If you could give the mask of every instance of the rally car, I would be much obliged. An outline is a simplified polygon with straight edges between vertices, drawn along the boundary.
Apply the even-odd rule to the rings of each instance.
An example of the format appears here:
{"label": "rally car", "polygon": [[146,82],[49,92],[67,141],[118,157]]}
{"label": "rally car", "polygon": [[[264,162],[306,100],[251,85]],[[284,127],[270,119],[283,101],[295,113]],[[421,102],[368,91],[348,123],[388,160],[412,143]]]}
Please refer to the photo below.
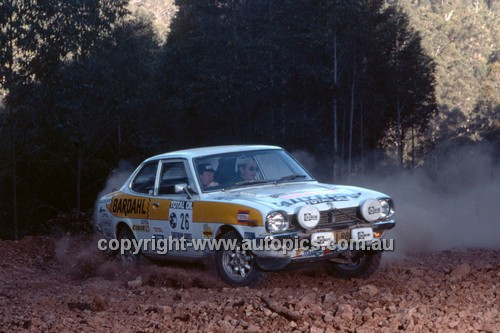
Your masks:
{"label": "rally car", "polygon": [[[221,278],[229,284],[237,286],[255,285],[264,271],[278,270],[310,261],[325,261],[331,272],[341,277],[367,277],[378,268],[381,258],[381,249],[370,248],[370,244],[383,239],[385,231],[395,226],[393,200],[385,194],[362,188],[319,183],[288,153],[280,147],[244,145],[198,148],[172,152],[151,157],[139,165],[120,189],[101,198],[96,209],[95,227],[107,240],[187,240],[188,244],[201,240],[234,240],[240,246],[246,241],[274,241],[274,247],[247,248],[249,247],[195,249],[189,246],[182,248],[171,248],[161,253],[152,246],[136,251],[122,251],[118,254],[123,262],[137,262],[146,257],[158,259],[204,260],[215,265]],[[362,239],[368,247],[356,249],[331,246]],[[290,248],[279,247],[287,239],[301,245]]]}

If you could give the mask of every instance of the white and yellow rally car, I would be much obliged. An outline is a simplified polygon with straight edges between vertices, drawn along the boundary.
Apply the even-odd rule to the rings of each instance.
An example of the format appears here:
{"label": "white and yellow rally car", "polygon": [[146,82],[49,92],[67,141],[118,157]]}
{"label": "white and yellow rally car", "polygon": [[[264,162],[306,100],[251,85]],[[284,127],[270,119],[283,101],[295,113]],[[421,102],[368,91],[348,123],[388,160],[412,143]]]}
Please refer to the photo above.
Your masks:
{"label": "white and yellow rally car", "polygon": [[[184,240],[182,248],[171,246],[160,254],[159,246],[142,247],[140,252],[122,251],[120,257],[123,261],[138,261],[143,256],[160,259],[214,260],[218,272],[223,280],[232,285],[253,285],[258,281],[263,271],[279,270],[294,264],[321,260],[326,262],[332,273],[345,277],[366,277],[378,269],[382,250],[372,245],[381,240],[385,231],[395,226],[393,201],[387,195],[362,188],[318,183],[291,155],[279,147],[244,145],[201,148],[178,151],[154,156],[144,161],[132,174],[119,191],[108,194],[99,200],[96,215],[95,228],[108,240],[149,240],[162,241]],[[236,241],[237,247],[211,247],[218,241]],[[353,241],[363,241],[363,247],[352,249]],[[200,241],[213,242],[204,248],[199,247]],[[342,243],[350,246],[341,248]]]}

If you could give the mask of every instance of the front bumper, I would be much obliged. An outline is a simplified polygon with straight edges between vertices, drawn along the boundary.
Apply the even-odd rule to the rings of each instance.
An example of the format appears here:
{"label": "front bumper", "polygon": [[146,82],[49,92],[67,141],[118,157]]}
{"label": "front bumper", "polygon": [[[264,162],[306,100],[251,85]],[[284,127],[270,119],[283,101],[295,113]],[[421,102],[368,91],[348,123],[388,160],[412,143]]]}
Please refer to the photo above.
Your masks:
{"label": "front bumper", "polygon": [[372,225],[374,231],[382,231],[389,230],[395,227],[396,225],[396,221],[394,220],[385,220],[387,221],[382,221],[374,222]]}
{"label": "front bumper", "polygon": [[[293,244],[293,249],[286,248],[261,249],[253,253],[259,258],[265,258],[270,260],[274,259],[278,260],[282,259],[292,261],[298,261],[309,258],[322,259],[327,259],[332,256],[336,256],[343,251],[338,250],[320,249],[314,249],[310,244],[311,235],[315,233],[326,232],[332,232],[332,229],[324,228],[307,231],[294,231],[257,237],[257,240],[264,241],[264,243],[269,244],[276,240],[275,244],[284,244],[284,241],[288,241],[288,245]],[[378,233],[377,237],[372,238],[375,239],[382,239],[386,230],[394,228],[396,224],[395,220],[387,220],[385,221],[379,221],[371,224],[355,225],[345,229],[341,230],[341,232],[350,232],[354,229],[363,228],[371,228],[374,233]],[[299,247],[305,244],[301,242],[304,240],[308,241],[309,249],[304,250]]]}

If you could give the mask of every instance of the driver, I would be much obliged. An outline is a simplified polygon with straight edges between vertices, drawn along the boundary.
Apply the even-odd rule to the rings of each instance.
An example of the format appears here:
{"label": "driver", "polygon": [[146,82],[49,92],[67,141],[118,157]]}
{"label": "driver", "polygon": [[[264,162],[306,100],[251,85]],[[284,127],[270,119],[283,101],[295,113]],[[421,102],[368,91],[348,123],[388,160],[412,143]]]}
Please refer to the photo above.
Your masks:
{"label": "driver", "polygon": [[204,188],[217,186],[219,185],[218,183],[214,181],[215,173],[215,171],[210,163],[202,163],[198,166],[198,170],[202,187]]}

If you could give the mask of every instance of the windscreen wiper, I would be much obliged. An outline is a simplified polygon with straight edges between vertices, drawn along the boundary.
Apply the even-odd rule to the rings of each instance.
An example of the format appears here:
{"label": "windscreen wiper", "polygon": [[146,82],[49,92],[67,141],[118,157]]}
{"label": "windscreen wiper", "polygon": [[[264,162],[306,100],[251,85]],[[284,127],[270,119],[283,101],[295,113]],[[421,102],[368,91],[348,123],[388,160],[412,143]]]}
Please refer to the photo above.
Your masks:
{"label": "windscreen wiper", "polygon": [[271,182],[268,180],[244,180],[246,181],[241,181],[227,187],[222,190],[225,191],[239,187],[244,186],[258,184],[266,183]]}
{"label": "windscreen wiper", "polygon": [[280,178],[279,180],[275,181],[275,185],[276,184],[288,181],[297,179],[298,178],[306,178],[307,176],[308,175],[298,174],[290,174],[292,175],[285,176]]}

